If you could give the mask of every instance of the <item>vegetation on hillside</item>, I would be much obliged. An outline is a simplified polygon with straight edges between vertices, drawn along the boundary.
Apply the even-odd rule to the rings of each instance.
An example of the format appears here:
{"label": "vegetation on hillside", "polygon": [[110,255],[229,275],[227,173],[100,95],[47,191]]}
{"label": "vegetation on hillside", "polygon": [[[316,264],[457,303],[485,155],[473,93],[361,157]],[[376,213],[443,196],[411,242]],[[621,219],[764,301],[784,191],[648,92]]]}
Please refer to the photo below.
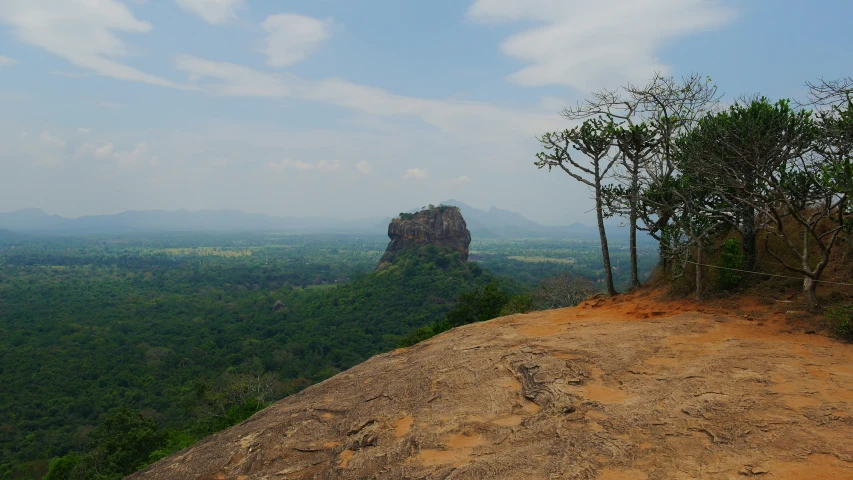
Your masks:
{"label": "vegetation on hillside", "polygon": [[[514,292],[521,288],[509,280],[500,280],[474,263],[462,263],[458,255],[431,246],[409,251],[380,273],[362,273],[375,267],[386,239],[284,236],[269,238],[248,235],[217,238],[195,235],[152,239],[104,238],[3,237],[0,270],[0,366],[4,386],[0,391],[0,466],[0,478],[39,478],[53,457],[56,472],[75,471],[79,478],[91,478],[95,469],[110,479],[131,472],[145,456],[145,463],[189,445],[204,436],[242,420],[272,402],[394,347],[400,337],[447,314],[460,294],[498,281],[502,288]],[[109,422],[130,427],[140,413],[145,420],[140,428],[158,425],[158,435],[139,434],[147,453],[132,460],[102,460],[126,448],[94,440]]]}

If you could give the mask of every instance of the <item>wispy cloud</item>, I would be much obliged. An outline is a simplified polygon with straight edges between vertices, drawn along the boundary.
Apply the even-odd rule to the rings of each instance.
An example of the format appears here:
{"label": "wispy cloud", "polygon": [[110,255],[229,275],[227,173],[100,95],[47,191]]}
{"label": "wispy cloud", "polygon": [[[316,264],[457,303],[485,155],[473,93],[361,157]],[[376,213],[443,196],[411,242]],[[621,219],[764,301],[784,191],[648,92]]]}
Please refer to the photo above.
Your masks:
{"label": "wispy cloud", "polygon": [[529,86],[562,85],[584,90],[592,89],[615,82],[640,81],[648,78],[656,71],[665,73],[670,70],[656,55],[662,45],[673,38],[726,25],[736,17],[736,11],[719,0],[605,0],[594,2],[583,0],[476,0],[467,13],[470,19],[492,23],[533,22],[535,26],[508,38],[500,45],[504,53],[530,64],[508,77],[514,83]]}
{"label": "wispy cloud", "polygon": [[261,25],[267,33],[265,52],[268,58],[267,63],[275,67],[282,67],[291,65],[303,60],[313,53],[319,43],[331,36],[330,28],[333,24],[333,19],[321,20],[307,16],[292,14],[279,14],[270,16]]}
{"label": "wispy cloud", "polygon": [[539,113],[506,109],[486,103],[419,98],[400,95],[378,88],[356,84],[342,79],[306,80],[290,74],[269,73],[240,65],[226,62],[217,62],[186,55],[176,57],[176,68],[187,73],[190,80],[204,90],[217,95],[279,98],[290,97],[330,104],[363,112],[377,116],[413,116],[446,132],[474,141],[492,141],[504,139],[508,135],[528,138],[561,124],[557,114],[544,115]]}
{"label": "wispy cloud", "polygon": [[19,61],[4,55],[0,55],[0,67],[5,67],[17,65]]}
{"label": "wispy cloud", "polygon": [[236,12],[243,7],[244,0],[175,0],[178,5],[185,10],[198,16],[208,23],[214,25],[218,25],[226,23],[237,18]]}
{"label": "wispy cloud", "polygon": [[182,88],[186,87],[160,77],[148,74],[115,60],[127,53],[126,45],[117,37],[116,32],[135,33],[148,33],[153,27],[150,23],[136,19],[126,4],[113,0],[70,1],[65,0],[3,0],[0,4],[0,23],[8,24],[16,37],[22,42],[38,47],[63,58],[75,65],[103,76],[167,87]]}

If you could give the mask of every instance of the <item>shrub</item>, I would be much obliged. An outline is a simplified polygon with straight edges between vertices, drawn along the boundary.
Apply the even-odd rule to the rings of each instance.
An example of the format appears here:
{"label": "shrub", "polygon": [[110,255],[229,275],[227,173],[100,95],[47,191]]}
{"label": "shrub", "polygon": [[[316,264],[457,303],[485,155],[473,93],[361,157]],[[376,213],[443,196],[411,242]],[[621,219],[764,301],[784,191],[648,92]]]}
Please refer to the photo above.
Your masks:
{"label": "shrub", "polygon": [[834,334],[847,341],[853,342],[853,305],[848,304],[846,305],[835,305],[828,308],[826,313],[826,317]]}
{"label": "shrub", "polygon": [[743,269],[744,265],[744,256],[739,242],[735,239],[730,239],[725,241],[721,247],[721,254],[717,265],[721,268],[718,271],[718,278],[719,284],[722,289],[729,290],[736,288],[742,279],[742,276],[737,272],[730,269]]}
{"label": "shrub", "polygon": [[536,290],[532,293],[532,302],[535,308],[539,310],[563,308],[575,306],[582,302],[597,291],[596,285],[584,277],[574,277],[570,274],[565,272],[552,277],[544,279]]}
{"label": "shrub", "polygon": [[521,313],[526,313],[533,310],[533,301],[531,297],[527,295],[515,295],[503,307],[499,312],[499,316],[503,316]]}

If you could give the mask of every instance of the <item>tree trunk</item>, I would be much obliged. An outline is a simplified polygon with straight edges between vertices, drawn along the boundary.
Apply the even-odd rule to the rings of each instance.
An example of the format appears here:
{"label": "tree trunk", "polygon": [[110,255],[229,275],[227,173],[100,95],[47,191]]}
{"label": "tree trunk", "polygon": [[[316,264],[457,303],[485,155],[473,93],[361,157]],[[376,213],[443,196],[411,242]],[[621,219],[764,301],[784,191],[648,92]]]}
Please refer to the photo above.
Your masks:
{"label": "tree trunk", "polygon": [[635,168],[632,171],[631,186],[632,190],[630,194],[631,196],[629,202],[630,209],[629,216],[629,239],[631,278],[631,288],[635,289],[640,287],[638,272],[637,243],[637,230],[638,214],[637,201],[636,197],[639,180],[638,168],[638,164],[634,163]]}
{"label": "tree trunk", "polygon": [[[816,294],[817,282],[807,276],[804,278],[803,289],[804,295],[807,301],[809,311],[816,311],[817,309],[818,303]],[[803,234],[802,266],[803,270],[807,271],[811,271],[811,266],[809,260],[809,235],[807,227]]]}
{"label": "tree trunk", "polygon": [[603,263],[604,265],[605,275],[607,291],[609,295],[614,296],[618,294],[613,283],[613,277],[605,228],[604,223],[603,209],[600,185],[596,185],[596,212],[601,245]]}
{"label": "tree trunk", "polygon": [[637,217],[636,212],[632,209],[630,220],[631,223],[629,233],[630,265],[631,285],[632,289],[640,288],[640,284],[638,272],[637,245]]}
{"label": "tree trunk", "polygon": [[742,250],[744,254],[744,268],[750,271],[754,271],[757,258],[757,249],[756,245],[757,237],[755,223],[755,210],[751,207],[746,207],[744,213],[742,239]]}
{"label": "tree trunk", "polygon": [[818,307],[818,300],[816,294],[816,289],[818,282],[808,277],[804,277],[803,288],[804,295],[807,301],[809,310],[812,311],[816,311]]}
{"label": "tree trunk", "polygon": [[696,300],[700,302],[704,300],[704,292],[705,288],[704,283],[704,269],[703,262],[704,264],[703,246],[701,240],[697,240],[696,243],[697,244],[695,281],[696,285],[696,292],[695,296]]}

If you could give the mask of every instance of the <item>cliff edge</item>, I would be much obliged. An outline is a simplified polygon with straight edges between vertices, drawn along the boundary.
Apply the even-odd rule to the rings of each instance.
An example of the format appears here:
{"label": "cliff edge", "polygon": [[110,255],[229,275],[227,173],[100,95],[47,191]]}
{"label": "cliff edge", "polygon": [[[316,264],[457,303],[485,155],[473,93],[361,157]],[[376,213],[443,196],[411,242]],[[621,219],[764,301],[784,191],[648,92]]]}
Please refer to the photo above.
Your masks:
{"label": "cliff edge", "polygon": [[386,353],[277,403],[246,420],[130,477],[137,479],[350,479],[457,478],[661,479],[680,478],[726,479],[766,475],[775,479],[815,478],[830,479],[853,478],[853,347],[819,335],[787,318],[784,304],[769,305],[753,299],[751,304],[720,303],[715,309],[686,302],[662,303],[637,295],[593,301],[574,308],[515,315],[455,329],[410,348]]}
{"label": "cliff edge", "polygon": [[467,261],[471,236],[465,221],[457,207],[443,205],[438,207],[432,207],[413,214],[401,214],[400,218],[393,219],[388,228],[388,235],[391,240],[376,269],[380,269],[392,263],[403,250],[420,246],[431,245],[450,248],[460,253],[462,261]]}

